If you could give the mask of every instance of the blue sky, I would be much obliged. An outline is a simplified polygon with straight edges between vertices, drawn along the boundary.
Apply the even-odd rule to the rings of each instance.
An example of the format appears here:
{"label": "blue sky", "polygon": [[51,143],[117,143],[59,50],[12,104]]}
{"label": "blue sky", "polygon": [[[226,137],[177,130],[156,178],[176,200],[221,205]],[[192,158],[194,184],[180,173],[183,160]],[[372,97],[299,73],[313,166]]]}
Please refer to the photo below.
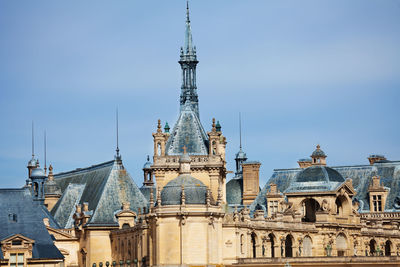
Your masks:
{"label": "blue sky", "polygon": [[[268,180],[274,168],[295,168],[297,159],[309,156],[318,142],[328,155],[328,165],[366,164],[368,155],[372,153],[385,154],[389,160],[400,160],[400,104],[400,0],[377,1],[367,0],[304,1],[230,0],[191,0],[192,39],[197,47],[199,63],[197,77],[201,119],[206,131],[210,130],[212,117],[218,118],[228,142],[227,153],[228,169],[234,170],[234,155],[239,148],[238,112],[242,112],[243,146],[250,160],[261,161],[261,187]],[[31,156],[30,121],[36,121],[36,154],[43,164],[43,130],[47,131],[47,158],[57,172],[88,166],[113,159],[115,152],[115,110],[118,105],[120,117],[120,147],[125,165],[139,186],[142,182],[142,167],[148,154],[152,153],[152,137],[158,118],[172,126],[177,119],[180,84],[179,48],[184,43],[185,1],[135,1],[131,0],[109,1],[27,1],[0,1],[0,130],[0,187],[21,187],[27,177],[26,165]]]}

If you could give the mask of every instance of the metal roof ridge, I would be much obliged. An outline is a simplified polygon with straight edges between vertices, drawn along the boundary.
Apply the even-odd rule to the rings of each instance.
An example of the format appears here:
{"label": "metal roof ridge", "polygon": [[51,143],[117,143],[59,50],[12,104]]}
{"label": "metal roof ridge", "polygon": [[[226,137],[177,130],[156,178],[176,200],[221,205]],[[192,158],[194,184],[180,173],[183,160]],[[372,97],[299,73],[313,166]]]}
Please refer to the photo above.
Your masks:
{"label": "metal roof ridge", "polygon": [[110,160],[112,161],[109,161],[97,164],[82,168],[78,168],[74,170],[63,172],[59,172],[61,173],[54,174],[54,177],[59,176],[63,176],[68,174],[75,173],[83,172],[89,170],[95,169],[107,166],[113,166],[115,160]]}

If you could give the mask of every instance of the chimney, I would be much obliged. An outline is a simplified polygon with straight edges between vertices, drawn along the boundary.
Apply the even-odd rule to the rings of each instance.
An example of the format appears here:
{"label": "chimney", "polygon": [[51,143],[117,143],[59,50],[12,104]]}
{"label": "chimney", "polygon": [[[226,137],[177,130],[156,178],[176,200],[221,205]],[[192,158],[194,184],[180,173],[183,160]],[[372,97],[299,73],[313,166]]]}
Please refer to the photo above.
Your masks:
{"label": "chimney", "polygon": [[261,165],[261,163],[257,162],[244,162],[243,164],[242,162],[243,174],[243,205],[250,205],[254,200],[257,196],[259,192],[259,169]]}

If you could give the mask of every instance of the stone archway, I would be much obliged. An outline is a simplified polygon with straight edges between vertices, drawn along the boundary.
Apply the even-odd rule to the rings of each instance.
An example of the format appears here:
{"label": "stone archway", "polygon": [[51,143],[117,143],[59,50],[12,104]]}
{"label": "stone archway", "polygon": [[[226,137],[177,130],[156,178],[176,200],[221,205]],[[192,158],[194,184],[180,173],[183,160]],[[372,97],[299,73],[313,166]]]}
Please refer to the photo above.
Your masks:
{"label": "stone archway", "polygon": [[316,220],[316,211],[320,209],[320,205],[316,200],[312,198],[307,198],[309,199],[304,200],[303,204],[304,206],[304,216],[302,219],[302,221],[307,222],[315,222]]}
{"label": "stone archway", "polygon": [[336,238],[336,244],[337,256],[342,256],[340,257],[346,256],[347,246],[347,239],[345,235],[341,233]]}

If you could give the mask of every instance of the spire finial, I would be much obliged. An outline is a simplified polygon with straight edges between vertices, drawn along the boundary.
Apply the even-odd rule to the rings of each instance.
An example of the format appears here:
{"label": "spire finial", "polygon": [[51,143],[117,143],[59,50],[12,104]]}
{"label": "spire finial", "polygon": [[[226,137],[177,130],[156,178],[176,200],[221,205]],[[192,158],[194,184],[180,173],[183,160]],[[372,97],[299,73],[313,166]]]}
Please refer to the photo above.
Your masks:
{"label": "spire finial", "polygon": [[119,128],[118,113],[118,106],[116,109],[116,157],[118,158],[120,157],[119,150]]}
{"label": "spire finial", "polygon": [[186,18],[187,22],[189,22],[190,24],[189,11],[189,0],[187,0],[187,11]]}
{"label": "spire finial", "polygon": [[162,128],[161,124],[161,120],[159,119],[158,118],[157,132],[160,133],[162,132],[161,128]]}
{"label": "spire finial", "polygon": [[241,114],[239,111],[239,126],[240,140],[240,151],[242,148],[242,140],[241,125]]}
{"label": "spire finial", "polygon": [[46,175],[47,173],[47,150],[46,146],[47,146],[46,129],[44,132],[44,171]]}
{"label": "spire finial", "polygon": [[31,135],[32,141],[32,158],[34,158],[34,121],[32,121],[32,126],[31,133],[32,137]]}
{"label": "spire finial", "polygon": [[188,153],[187,152],[187,147],[185,146],[182,147],[184,154]]}
{"label": "spire finial", "polygon": [[216,131],[216,127],[215,118],[213,118],[212,121],[212,131],[215,132]]}

